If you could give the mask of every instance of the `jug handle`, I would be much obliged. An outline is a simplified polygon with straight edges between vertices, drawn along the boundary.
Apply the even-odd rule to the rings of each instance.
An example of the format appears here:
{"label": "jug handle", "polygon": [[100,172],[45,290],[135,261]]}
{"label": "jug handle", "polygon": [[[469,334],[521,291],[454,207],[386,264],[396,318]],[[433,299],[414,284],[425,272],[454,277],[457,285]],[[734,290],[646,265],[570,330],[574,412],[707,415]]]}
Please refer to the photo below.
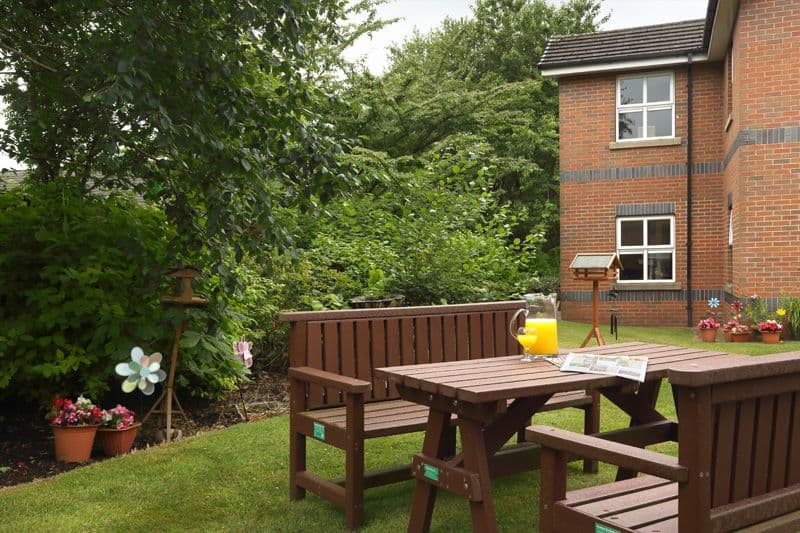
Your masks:
{"label": "jug handle", "polygon": [[528,310],[524,308],[520,308],[522,309],[518,309],[512,317],[509,323],[509,332],[513,338],[517,339],[517,334],[515,325],[518,318],[520,314],[524,313],[525,317],[529,316],[528,315]]}

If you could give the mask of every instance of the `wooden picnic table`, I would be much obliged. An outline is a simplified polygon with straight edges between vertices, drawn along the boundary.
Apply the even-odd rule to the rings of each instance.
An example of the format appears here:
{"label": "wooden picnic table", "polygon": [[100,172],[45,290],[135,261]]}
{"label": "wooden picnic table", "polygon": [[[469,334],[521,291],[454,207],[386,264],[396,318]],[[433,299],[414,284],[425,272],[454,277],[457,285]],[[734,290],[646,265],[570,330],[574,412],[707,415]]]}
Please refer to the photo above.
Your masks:
{"label": "wooden picnic table", "polygon": [[[422,452],[414,456],[412,470],[416,483],[408,531],[429,531],[438,487],[443,488],[469,500],[474,531],[488,532],[497,531],[496,519],[491,488],[491,478],[497,475],[530,468],[535,465],[499,451],[554,394],[582,389],[598,391],[631,417],[630,427],[599,434],[604,438],[639,447],[677,439],[677,425],[655,410],[661,382],[672,365],[724,355],[720,352],[645,343],[623,343],[571,351],[613,355],[648,356],[647,376],[644,383],[603,375],[562,372],[551,362],[524,363],[516,356],[380,368],[374,370],[375,376],[395,385],[402,399],[430,406]],[[457,415],[463,449],[453,457],[447,457],[447,429],[453,414]],[[635,472],[620,470],[617,477],[622,480],[635,476]]]}

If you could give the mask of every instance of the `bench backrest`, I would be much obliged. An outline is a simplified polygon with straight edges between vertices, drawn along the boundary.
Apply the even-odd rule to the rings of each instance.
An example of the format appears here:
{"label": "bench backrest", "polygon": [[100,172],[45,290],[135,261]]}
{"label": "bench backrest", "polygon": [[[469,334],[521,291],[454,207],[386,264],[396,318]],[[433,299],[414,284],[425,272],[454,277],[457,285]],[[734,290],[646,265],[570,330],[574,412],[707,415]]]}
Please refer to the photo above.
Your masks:
{"label": "bench backrest", "polygon": [[[290,322],[290,366],[306,366],[372,382],[373,386],[368,399],[377,400],[398,398],[395,387],[373,377],[371,369],[382,367],[512,355],[520,352],[520,347],[510,334],[508,324],[514,313],[526,304],[522,301],[488,303],[307,312],[290,312],[281,314],[281,319]],[[338,392],[314,385],[309,387],[308,408],[314,408],[339,404],[342,400]]]}
{"label": "bench backrest", "polygon": [[[761,357],[745,357],[729,356],[728,361],[717,359],[720,368],[702,368],[714,366],[713,362],[697,364],[695,370],[670,372],[670,379],[675,391],[679,423],[679,463],[689,468],[689,483],[681,491],[679,504],[681,529],[695,530],[727,530],[741,528],[800,508],[800,352]],[[705,521],[690,525],[685,521],[694,519]]]}

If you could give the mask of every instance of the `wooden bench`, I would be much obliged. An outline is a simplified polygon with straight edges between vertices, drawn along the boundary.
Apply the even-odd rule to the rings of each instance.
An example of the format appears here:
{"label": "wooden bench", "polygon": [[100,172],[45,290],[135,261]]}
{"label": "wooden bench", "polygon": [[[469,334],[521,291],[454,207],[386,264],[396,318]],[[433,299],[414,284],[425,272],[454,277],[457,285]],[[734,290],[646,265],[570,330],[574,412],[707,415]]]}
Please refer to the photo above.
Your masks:
{"label": "wooden bench", "polygon": [[[698,533],[724,531],[800,531],[800,352],[761,357],[723,356],[677,366],[669,371],[678,413],[678,458],[545,426],[532,426],[525,432],[528,440],[541,444],[540,531],[544,533],[563,531],[572,533],[601,531],[682,532]],[[566,493],[566,454],[593,458],[647,475]]]}
{"label": "wooden bench", "polygon": [[[514,312],[525,305],[522,301],[492,303],[334,311],[281,313],[281,318],[290,322],[290,499],[295,500],[303,498],[307,489],[345,509],[346,527],[355,529],[363,522],[363,493],[365,489],[411,478],[409,465],[378,472],[364,473],[364,441],[371,438],[424,431],[429,410],[426,406],[400,400],[395,387],[373,377],[372,368],[502,356],[520,353],[519,344],[508,334],[508,323]],[[328,480],[306,470],[306,437],[311,437],[345,451],[345,477],[338,480]],[[584,425],[586,433],[597,433],[599,424],[599,403],[596,394],[587,394],[583,391],[554,397],[545,408],[549,410],[565,407],[584,409]],[[448,449],[455,453],[455,426],[448,437]],[[587,471],[596,471],[596,462],[587,462],[584,466]]]}

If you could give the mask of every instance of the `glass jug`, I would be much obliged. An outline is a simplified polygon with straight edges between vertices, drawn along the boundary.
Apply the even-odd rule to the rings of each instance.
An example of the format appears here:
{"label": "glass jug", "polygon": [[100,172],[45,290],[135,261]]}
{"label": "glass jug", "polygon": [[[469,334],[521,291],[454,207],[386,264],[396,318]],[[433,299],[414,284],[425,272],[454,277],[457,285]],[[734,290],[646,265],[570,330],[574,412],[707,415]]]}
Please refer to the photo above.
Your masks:
{"label": "glass jug", "polygon": [[[556,317],[557,309],[556,294],[545,295],[540,293],[524,295],[527,307],[517,311],[513,316],[509,325],[511,335],[522,345],[524,350],[523,361],[533,361],[542,359],[546,356],[554,356],[558,354],[557,324]],[[520,313],[525,315],[525,327],[515,328]]]}

